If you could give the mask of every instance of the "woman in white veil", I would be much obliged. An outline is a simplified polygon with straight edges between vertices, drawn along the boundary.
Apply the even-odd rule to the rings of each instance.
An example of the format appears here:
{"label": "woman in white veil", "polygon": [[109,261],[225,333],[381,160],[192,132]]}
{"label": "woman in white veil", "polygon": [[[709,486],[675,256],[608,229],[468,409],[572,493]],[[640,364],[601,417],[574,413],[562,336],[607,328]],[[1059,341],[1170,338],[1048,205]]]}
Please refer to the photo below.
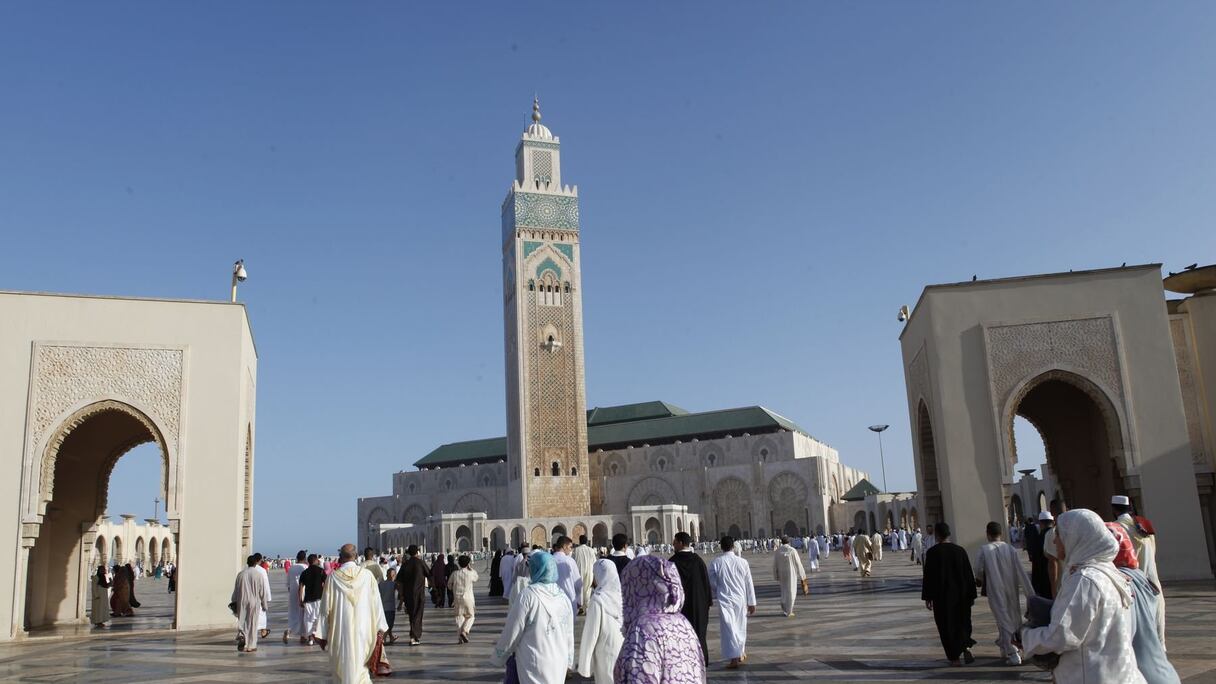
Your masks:
{"label": "woman in white veil", "polygon": [[1055,682],[1059,684],[1098,682],[1105,684],[1144,684],[1145,680],[1138,669],[1132,645],[1133,622],[1131,589],[1127,578],[1116,569],[1112,562],[1118,553],[1118,544],[1097,514],[1084,508],[1063,513],[1058,519],[1056,541],[1058,557],[1066,559],[1067,568],[1052,609],[1050,625],[1024,629],[1020,637],[1026,655],[1059,654],[1059,662],[1053,672]]}

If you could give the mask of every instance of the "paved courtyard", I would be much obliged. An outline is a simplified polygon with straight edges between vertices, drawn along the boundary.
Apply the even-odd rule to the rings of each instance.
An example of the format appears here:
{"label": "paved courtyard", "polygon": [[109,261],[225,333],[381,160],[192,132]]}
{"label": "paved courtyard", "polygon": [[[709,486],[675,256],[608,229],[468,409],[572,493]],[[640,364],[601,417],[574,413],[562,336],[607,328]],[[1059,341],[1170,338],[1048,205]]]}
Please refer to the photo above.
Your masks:
{"label": "paved courtyard", "polygon": [[[1050,676],[1029,666],[1009,668],[999,661],[992,618],[983,599],[974,610],[977,663],[963,668],[946,668],[929,614],[919,601],[918,567],[888,553],[876,566],[876,577],[861,581],[836,553],[812,580],[812,597],[799,599],[794,618],[781,617],[768,554],[750,555],[760,607],[750,623],[749,662],[739,671],[726,671],[716,659],[709,668],[710,682],[892,682],[937,681],[965,682],[1050,681]],[[97,637],[80,638],[71,632],[43,635],[0,647],[0,680],[41,682],[241,682],[256,680],[328,681],[327,657],[320,650],[270,639],[262,642],[256,654],[237,654],[230,632],[173,633],[155,629],[166,618],[167,600],[163,581],[145,580],[137,587],[146,617]],[[506,606],[495,600],[481,600],[471,644],[457,646],[451,610],[427,610],[423,645],[411,648],[403,640],[388,649],[399,680],[414,682],[501,682],[501,673],[486,661],[505,618]],[[1168,587],[1170,657],[1187,683],[1216,683],[1216,583]],[[270,625],[280,635],[286,620],[283,601],[275,600]],[[710,627],[711,660],[718,653],[716,611]],[[479,597],[485,594],[486,580],[484,572]]]}

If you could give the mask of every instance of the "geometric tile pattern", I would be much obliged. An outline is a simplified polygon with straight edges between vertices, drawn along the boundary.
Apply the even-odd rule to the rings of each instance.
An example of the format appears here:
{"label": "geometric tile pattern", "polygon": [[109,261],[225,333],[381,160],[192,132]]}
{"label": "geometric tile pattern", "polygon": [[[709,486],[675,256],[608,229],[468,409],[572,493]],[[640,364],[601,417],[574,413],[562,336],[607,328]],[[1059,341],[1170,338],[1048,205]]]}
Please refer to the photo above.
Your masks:
{"label": "geometric tile pattern", "polygon": [[[862,580],[834,553],[811,580],[812,596],[798,598],[793,619],[781,617],[769,554],[750,555],[759,607],[749,623],[748,663],[737,671],[725,671],[718,655],[716,608],[711,612],[709,681],[738,683],[779,682],[1050,682],[1050,676],[1030,666],[1004,667],[998,656],[993,618],[982,598],[973,609],[976,664],[959,668],[946,668],[930,615],[919,601],[919,570],[903,555],[886,552],[884,560],[875,562],[875,577]],[[63,632],[0,645],[0,680],[42,682],[170,682],[329,681],[327,656],[319,650],[273,638],[261,641],[255,654],[237,654],[230,631],[174,633],[168,631],[130,632],[121,623],[102,637],[76,638]],[[388,681],[431,682],[500,682],[501,672],[486,662],[505,619],[506,605],[485,597],[487,577],[483,571],[478,593],[478,614],[469,645],[457,645],[451,609],[427,609],[422,646],[410,647],[402,641],[388,648],[396,676]],[[1216,584],[1205,582],[1167,587],[1169,656],[1187,684],[1216,683],[1216,655],[1212,648],[1216,631]],[[143,626],[165,621],[164,580],[145,580],[139,585]],[[281,591],[272,603],[271,628],[280,635],[286,620]]]}

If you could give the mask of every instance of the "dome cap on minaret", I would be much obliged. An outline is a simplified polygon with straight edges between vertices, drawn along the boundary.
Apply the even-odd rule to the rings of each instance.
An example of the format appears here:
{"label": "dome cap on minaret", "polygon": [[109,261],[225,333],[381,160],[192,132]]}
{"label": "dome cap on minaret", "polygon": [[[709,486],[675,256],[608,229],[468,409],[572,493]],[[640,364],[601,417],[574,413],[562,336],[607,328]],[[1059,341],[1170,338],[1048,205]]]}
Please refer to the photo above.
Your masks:
{"label": "dome cap on minaret", "polygon": [[541,116],[538,97],[534,97],[534,101],[531,116],[532,122],[525,131],[526,135],[533,138],[548,140],[553,139],[553,135],[547,127],[541,123]]}

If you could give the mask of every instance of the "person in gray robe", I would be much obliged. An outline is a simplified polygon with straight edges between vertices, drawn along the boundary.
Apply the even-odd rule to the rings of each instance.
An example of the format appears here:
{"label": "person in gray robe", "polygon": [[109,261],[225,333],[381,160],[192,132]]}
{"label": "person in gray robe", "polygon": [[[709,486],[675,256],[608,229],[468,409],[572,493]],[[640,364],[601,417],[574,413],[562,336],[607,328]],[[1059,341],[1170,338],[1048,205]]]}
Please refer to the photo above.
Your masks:
{"label": "person in gray robe", "polygon": [[237,651],[251,652],[256,651],[259,633],[258,623],[261,616],[268,608],[268,600],[264,576],[258,565],[261,559],[260,553],[247,558],[247,567],[237,575],[231,601],[229,606],[238,620]]}

